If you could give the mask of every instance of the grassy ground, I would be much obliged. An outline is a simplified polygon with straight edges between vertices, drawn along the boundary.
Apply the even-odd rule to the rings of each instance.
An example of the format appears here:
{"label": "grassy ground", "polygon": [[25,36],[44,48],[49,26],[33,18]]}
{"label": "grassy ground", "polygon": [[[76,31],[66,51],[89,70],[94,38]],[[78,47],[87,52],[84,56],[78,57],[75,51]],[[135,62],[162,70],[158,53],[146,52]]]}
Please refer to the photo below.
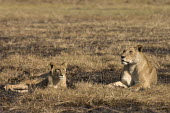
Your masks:
{"label": "grassy ground", "polygon": [[[0,0],[0,83],[3,84],[7,83],[9,79],[27,73],[31,75],[38,75],[49,71],[49,62],[68,62],[69,65],[68,70],[68,81],[73,81],[77,85],[75,89],[62,90],[42,89],[38,89],[34,92],[30,94],[20,94],[9,92],[0,91],[0,112],[35,112],[45,112],[49,113],[56,112],[90,112],[88,113],[107,112],[170,112],[170,87],[169,83],[170,79],[170,21],[170,4],[169,0],[108,0],[104,1],[96,0],[91,1],[89,0],[39,0],[35,1],[31,0],[7,0],[5,2]],[[151,90],[147,90],[140,92],[132,92],[127,89],[120,89],[122,88],[111,89],[107,88],[103,85],[119,80],[120,72],[122,68],[120,61],[120,54],[125,47],[134,46],[138,44],[144,45],[144,51],[150,60],[154,60],[154,63],[157,68],[159,77],[159,84]]]}

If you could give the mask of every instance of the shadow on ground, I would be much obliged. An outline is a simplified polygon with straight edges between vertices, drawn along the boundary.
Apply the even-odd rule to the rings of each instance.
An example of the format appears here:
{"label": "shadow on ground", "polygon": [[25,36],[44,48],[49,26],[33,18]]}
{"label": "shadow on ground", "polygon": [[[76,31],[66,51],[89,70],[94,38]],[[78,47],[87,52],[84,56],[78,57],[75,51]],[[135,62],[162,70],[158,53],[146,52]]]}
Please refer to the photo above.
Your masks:
{"label": "shadow on ground", "polygon": [[73,66],[69,66],[67,70],[68,70],[67,73],[68,83],[74,83],[72,84],[79,82],[88,82],[100,84],[107,84],[120,80],[120,72],[115,70],[114,66],[110,66],[112,67],[109,69],[105,69],[100,71],[88,72],[85,71],[81,68],[75,65]]}

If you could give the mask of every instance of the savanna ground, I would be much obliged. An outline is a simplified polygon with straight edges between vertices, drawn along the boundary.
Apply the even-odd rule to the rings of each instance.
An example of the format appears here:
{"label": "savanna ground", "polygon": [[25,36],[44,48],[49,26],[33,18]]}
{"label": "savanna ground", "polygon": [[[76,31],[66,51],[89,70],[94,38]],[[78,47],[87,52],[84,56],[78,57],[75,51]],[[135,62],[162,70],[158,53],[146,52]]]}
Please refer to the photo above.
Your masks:
{"label": "savanna ground", "polygon": [[[1,85],[8,83],[11,79],[21,75],[26,76],[40,75],[49,71],[49,64],[51,61],[60,63],[64,61],[69,64],[67,73],[68,77],[68,82],[73,82],[77,86],[73,89],[71,88],[67,90],[59,89],[36,89],[34,92],[25,94],[20,94],[13,92],[5,92],[0,89],[0,112],[11,113],[17,112],[22,113],[32,112],[35,113],[43,112],[48,113],[59,112],[66,113],[85,112],[94,113],[103,112],[107,113],[118,112],[147,112],[151,113],[164,112],[170,112],[170,87],[169,83],[170,79],[170,0],[36,0],[0,0],[0,80]],[[137,45],[140,44],[144,46],[144,52],[157,68],[159,77],[159,81],[158,85],[150,90],[148,90],[137,92],[132,92],[127,89],[117,88],[113,89],[104,87],[107,84],[119,80],[121,70],[123,66],[120,62],[120,54],[124,48]]]}

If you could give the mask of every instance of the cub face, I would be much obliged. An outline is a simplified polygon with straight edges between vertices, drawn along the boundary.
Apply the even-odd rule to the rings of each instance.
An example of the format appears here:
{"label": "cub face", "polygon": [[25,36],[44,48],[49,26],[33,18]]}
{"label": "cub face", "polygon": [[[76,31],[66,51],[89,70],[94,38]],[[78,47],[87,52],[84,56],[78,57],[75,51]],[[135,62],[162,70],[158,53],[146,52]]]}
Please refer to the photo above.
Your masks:
{"label": "cub face", "polygon": [[142,50],[142,46],[140,45],[138,45],[138,46],[126,49],[125,49],[121,55],[121,60],[122,64],[126,65],[131,64],[136,64],[139,60],[139,56]]}
{"label": "cub face", "polygon": [[65,79],[66,77],[66,72],[67,64],[65,63],[63,63],[59,65],[52,63],[50,63],[51,69],[51,76],[57,79]]}

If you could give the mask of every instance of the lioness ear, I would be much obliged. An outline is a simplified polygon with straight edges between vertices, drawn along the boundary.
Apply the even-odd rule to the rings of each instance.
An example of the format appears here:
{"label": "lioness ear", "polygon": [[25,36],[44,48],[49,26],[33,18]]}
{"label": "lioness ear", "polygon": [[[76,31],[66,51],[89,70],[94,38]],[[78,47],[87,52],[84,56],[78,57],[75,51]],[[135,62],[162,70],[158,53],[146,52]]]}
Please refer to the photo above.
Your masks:
{"label": "lioness ear", "polygon": [[54,65],[53,61],[52,63],[51,61],[50,64],[51,69],[53,69]]}
{"label": "lioness ear", "polygon": [[137,45],[136,47],[139,52],[141,52],[143,48],[143,46],[141,45]]}
{"label": "lioness ear", "polygon": [[67,63],[65,62],[64,62],[61,64],[65,67],[67,67]]}

